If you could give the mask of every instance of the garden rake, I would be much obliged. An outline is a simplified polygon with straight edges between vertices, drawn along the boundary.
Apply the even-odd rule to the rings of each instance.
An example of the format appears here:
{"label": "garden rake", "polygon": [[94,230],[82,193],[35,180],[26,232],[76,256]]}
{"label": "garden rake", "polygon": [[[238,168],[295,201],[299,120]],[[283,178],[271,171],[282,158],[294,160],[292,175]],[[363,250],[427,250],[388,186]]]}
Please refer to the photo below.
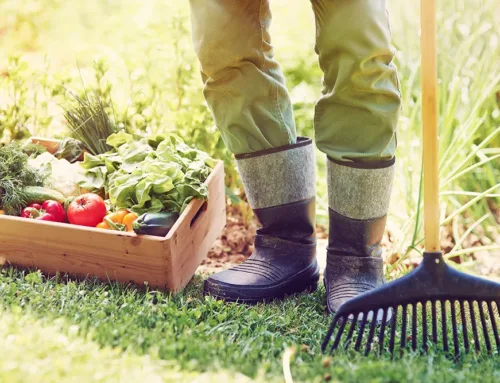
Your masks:
{"label": "garden rake", "polygon": [[[412,349],[428,350],[429,340],[438,346],[438,337],[445,352],[449,353],[448,335],[450,319],[455,359],[461,354],[462,345],[466,352],[473,346],[479,352],[483,343],[489,354],[496,345],[496,353],[500,353],[499,327],[500,323],[500,284],[460,272],[447,265],[440,250],[439,229],[438,135],[437,122],[437,63],[436,40],[436,0],[421,0],[421,50],[423,129],[424,215],[425,249],[422,263],[414,270],[405,276],[381,287],[365,293],[348,301],[341,306],[335,315],[322,346],[323,353],[332,339],[331,353],[342,345],[345,349],[354,344],[354,349],[360,351],[364,336],[368,333],[364,347],[365,356],[369,354],[373,343],[377,342],[381,354],[387,350],[393,355],[396,342],[403,350],[410,341]],[[399,315],[401,319],[400,331],[396,332]],[[411,322],[411,332],[407,334]],[[472,327],[472,337],[468,329]],[[419,337],[423,343],[420,347]],[[456,324],[459,317],[461,323]]]}

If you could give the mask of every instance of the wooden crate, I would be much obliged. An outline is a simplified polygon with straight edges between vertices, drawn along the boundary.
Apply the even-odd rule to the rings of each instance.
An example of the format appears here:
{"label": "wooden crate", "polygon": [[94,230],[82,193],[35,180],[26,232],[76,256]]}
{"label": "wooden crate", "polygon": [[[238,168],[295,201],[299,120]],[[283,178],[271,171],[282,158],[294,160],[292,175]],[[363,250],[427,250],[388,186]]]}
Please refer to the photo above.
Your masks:
{"label": "wooden crate", "polygon": [[[219,160],[206,182],[209,190],[209,201],[192,200],[165,238],[83,227],[73,225],[33,220],[7,216],[0,216],[0,265],[3,263],[38,269],[51,276],[57,272],[66,273],[80,277],[95,276],[105,281],[111,280],[142,285],[147,282],[149,286],[177,292],[187,284],[221,232],[226,223],[226,211],[223,163]],[[46,146],[49,151],[54,152],[58,146],[55,141],[36,138],[31,140]]]}

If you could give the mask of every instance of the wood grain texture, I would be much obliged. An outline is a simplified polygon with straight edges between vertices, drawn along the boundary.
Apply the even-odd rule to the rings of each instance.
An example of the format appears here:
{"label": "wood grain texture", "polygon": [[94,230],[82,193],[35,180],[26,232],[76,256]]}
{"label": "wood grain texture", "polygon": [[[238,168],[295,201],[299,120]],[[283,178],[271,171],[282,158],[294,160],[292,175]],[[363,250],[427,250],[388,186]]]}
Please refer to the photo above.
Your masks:
{"label": "wood grain texture", "polygon": [[439,159],[438,118],[437,83],[437,36],[436,13],[436,0],[421,0],[421,61],[422,83],[422,104],[423,138],[424,212],[425,250],[429,252],[440,251],[440,242],[439,238],[440,224],[439,189],[438,165]]}
{"label": "wood grain texture", "polygon": [[53,275],[57,272],[72,274],[80,277],[95,276],[105,281],[111,280],[142,285],[145,281],[152,287],[178,292],[189,282],[197,268],[224,227],[226,218],[225,209],[224,165],[219,160],[206,182],[209,189],[209,201],[193,200],[188,206],[166,237],[157,237],[83,227],[72,225],[4,216],[0,216],[0,260],[9,264],[32,268],[37,268],[47,274]]}

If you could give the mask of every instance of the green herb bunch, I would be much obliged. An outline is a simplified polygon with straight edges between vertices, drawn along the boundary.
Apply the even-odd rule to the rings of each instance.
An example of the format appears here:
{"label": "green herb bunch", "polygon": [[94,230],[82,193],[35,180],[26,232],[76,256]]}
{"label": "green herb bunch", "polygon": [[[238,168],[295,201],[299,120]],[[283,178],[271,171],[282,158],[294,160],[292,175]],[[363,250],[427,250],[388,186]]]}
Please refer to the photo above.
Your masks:
{"label": "green herb bunch", "polygon": [[44,176],[32,168],[28,164],[28,156],[22,149],[20,144],[15,142],[0,147],[0,207],[8,215],[19,215],[22,209],[26,204],[26,197],[23,191],[24,187],[29,186],[43,186],[44,180]]}
{"label": "green herb bunch", "polygon": [[115,126],[108,116],[106,110],[106,104],[98,94],[95,92],[92,94],[85,93],[83,97],[70,93],[76,104],[71,108],[65,110],[64,116],[67,122],[71,132],[71,136],[75,139],[81,141],[92,154],[96,155],[103,154],[112,148],[106,144],[107,137],[116,132]]}

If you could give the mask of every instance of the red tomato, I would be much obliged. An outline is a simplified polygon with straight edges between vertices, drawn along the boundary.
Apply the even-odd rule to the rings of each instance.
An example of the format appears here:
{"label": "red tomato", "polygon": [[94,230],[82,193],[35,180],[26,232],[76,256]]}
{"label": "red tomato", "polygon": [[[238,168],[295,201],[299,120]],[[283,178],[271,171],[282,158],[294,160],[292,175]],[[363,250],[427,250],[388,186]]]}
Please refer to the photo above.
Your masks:
{"label": "red tomato", "polygon": [[66,220],[66,214],[64,208],[59,202],[51,200],[46,200],[42,205],[42,209],[47,213],[51,214],[56,222],[65,222]]}
{"label": "red tomato", "polygon": [[71,224],[92,227],[96,227],[96,225],[102,222],[107,213],[106,205],[101,197],[96,194],[90,193],[79,196],[70,203],[67,211],[68,219]]}

